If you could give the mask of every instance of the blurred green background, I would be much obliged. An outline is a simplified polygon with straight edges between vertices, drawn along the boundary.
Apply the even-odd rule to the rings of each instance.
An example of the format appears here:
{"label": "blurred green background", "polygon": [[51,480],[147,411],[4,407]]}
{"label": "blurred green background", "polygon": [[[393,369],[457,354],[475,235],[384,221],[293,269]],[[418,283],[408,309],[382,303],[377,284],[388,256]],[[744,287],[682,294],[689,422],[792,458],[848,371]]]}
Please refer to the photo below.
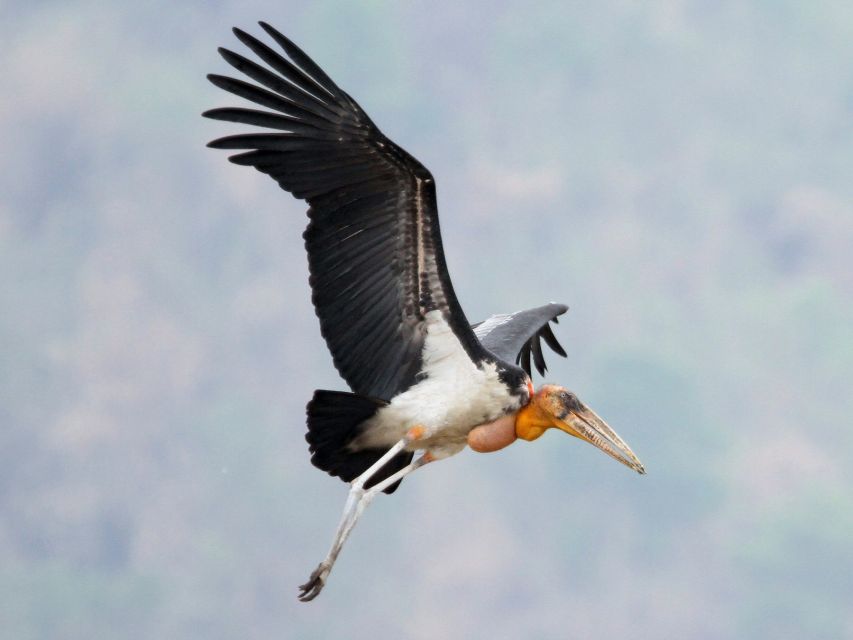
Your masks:
{"label": "blurred green background", "polygon": [[[850,2],[665,0],[645,2],[320,2],[121,2],[1,2],[0,158],[0,636],[11,639],[454,638],[853,638],[853,6]],[[557,299],[572,306],[557,331],[570,359],[550,358],[548,379],[573,388],[626,438],[650,471],[642,479],[588,446],[556,434],[488,456],[466,453],[416,474],[393,497],[377,500],[356,529],[321,598],[307,606],[296,602],[297,587],[326,552],[347,487],[310,466],[304,439],[304,405],[314,388],[345,388],[331,365],[310,306],[302,239],[306,209],[261,174],[230,165],[205,141],[241,129],[199,118],[203,109],[238,103],[205,82],[205,72],[226,72],[215,46],[243,49],[228,30],[236,24],[258,34],[257,19],[268,20],[306,49],[390,136],[429,167],[437,179],[446,251],[456,289],[471,321]]]}

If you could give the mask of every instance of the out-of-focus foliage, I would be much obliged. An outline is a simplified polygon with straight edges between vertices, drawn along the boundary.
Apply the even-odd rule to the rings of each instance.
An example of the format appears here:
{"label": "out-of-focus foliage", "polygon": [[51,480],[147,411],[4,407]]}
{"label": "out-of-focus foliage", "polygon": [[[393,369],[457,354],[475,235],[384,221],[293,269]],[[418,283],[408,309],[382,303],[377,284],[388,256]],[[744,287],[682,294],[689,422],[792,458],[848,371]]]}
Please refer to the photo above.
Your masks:
{"label": "out-of-focus foliage", "polygon": [[[853,4],[838,1],[466,2],[22,2],[3,2],[0,117],[0,635],[21,640],[115,638],[341,638],[360,628],[377,637],[853,638],[853,256]],[[204,73],[226,70],[214,47],[238,45],[227,29],[267,19],[295,39],[356,97],[384,131],[426,164],[437,177],[446,251],[458,293],[472,320],[556,299],[573,307],[558,329],[570,359],[551,358],[549,379],[572,387],[629,441],[650,472],[641,479],[579,442],[555,435],[490,456],[464,455],[418,472],[392,498],[377,500],[352,537],[322,598],[307,606],[295,602],[296,589],[326,550],[346,489],[310,466],[303,438],[305,402],[314,388],[343,388],[324,349],[310,304],[301,238],[305,209],[264,176],[235,167],[202,145],[230,128],[198,117],[202,109],[236,102],[207,84]]]}

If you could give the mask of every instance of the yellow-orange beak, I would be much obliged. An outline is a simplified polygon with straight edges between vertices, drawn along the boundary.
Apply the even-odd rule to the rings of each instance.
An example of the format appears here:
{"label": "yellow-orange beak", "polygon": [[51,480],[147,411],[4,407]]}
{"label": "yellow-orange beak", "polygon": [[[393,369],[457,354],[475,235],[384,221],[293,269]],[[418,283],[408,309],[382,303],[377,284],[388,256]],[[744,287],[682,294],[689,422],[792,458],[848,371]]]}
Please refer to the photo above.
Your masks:
{"label": "yellow-orange beak", "polygon": [[575,395],[563,388],[553,385],[544,385],[527,406],[518,413],[516,419],[516,433],[518,437],[527,440],[537,439],[547,428],[555,428],[592,444],[611,457],[641,474],[645,473],[644,466],[630,448],[612,428],[592,410],[579,401]]}

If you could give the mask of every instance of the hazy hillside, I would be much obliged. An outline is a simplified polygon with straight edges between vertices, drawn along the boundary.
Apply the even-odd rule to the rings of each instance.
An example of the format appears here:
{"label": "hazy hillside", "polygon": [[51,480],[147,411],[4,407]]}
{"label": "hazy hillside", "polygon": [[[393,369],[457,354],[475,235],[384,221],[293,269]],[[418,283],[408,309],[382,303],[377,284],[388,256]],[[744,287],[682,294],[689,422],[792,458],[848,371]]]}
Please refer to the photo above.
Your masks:
{"label": "hazy hillside", "polygon": [[[42,2],[1,4],[0,106],[0,374],[0,637],[19,640],[64,639],[401,638],[853,638],[853,4],[838,1],[468,2]],[[445,247],[457,292],[471,320],[556,299],[572,306],[557,332],[570,358],[549,357],[549,380],[572,387],[625,437],[650,471],[640,479],[590,447],[557,435],[486,457],[467,453],[417,473],[392,497],[375,501],[349,542],[322,597],[308,606],[296,602],[297,588],[326,551],[347,487],[310,466],[304,439],[304,405],[314,388],[345,388],[332,367],[310,305],[302,238],[306,209],[263,175],[231,165],[205,141],[240,128],[200,119],[203,109],[236,103],[206,82],[205,73],[227,71],[215,47],[242,48],[228,30],[235,24],[258,33],[257,19],[268,20],[304,47],[389,135],[429,167],[437,179]]]}

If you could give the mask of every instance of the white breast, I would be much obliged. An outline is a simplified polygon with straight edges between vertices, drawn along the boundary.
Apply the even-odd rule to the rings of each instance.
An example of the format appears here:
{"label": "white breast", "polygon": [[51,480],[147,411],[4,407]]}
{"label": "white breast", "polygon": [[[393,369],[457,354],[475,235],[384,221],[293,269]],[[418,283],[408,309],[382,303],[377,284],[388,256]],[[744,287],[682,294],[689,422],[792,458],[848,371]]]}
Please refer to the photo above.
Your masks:
{"label": "white breast", "polygon": [[491,421],[520,406],[521,398],[512,394],[499,379],[495,363],[484,363],[478,366],[470,359],[459,341],[439,311],[431,311],[426,316],[426,334],[422,355],[424,379],[397,396],[368,422],[362,435],[352,444],[353,448],[378,447],[391,446],[402,438],[409,428],[418,425],[426,429],[425,436],[410,448],[429,449],[435,456],[451,455],[464,448],[467,434],[474,426]]}

